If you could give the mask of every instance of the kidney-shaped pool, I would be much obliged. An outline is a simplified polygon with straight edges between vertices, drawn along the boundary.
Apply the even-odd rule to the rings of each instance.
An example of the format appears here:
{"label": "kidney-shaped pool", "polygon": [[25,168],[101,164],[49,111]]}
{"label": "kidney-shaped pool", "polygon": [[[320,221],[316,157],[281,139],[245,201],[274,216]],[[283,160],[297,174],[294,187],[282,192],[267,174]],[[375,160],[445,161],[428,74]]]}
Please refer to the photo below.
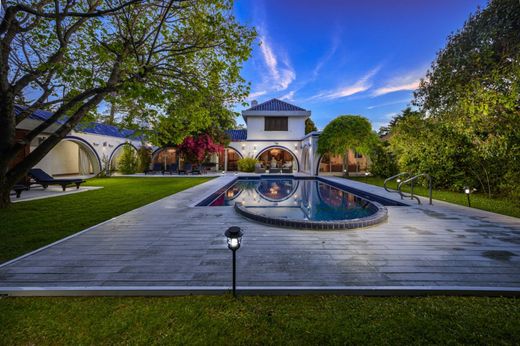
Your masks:
{"label": "kidney-shaped pool", "polygon": [[369,226],[384,221],[387,216],[387,209],[376,202],[370,201],[319,180],[313,179],[279,178],[264,178],[260,179],[239,179],[225,189],[220,191],[199,205],[220,206],[234,206],[236,211],[245,216],[257,221],[273,225],[309,229],[344,229]]}

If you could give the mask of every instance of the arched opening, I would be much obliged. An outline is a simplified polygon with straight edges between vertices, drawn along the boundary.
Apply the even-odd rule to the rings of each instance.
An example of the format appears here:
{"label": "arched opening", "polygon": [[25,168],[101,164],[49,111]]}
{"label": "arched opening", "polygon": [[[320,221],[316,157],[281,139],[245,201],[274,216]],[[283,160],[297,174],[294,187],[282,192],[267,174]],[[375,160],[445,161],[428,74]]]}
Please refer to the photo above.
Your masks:
{"label": "arched opening", "polygon": [[120,171],[120,163],[125,148],[130,148],[135,156],[136,162],[138,158],[138,154],[137,149],[133,144],[127,142],[121,144],[116,147],[110,156],[108,163],[108,167],[110,167],[110,172]]}
{"label": "arched opening", "polygon": [[101,169],[101,162],[97,154],[91,145],[84,140],[78,137],[71,137],[66,137],[55,146],[35,167],[43,170],[49,174],[55,176],[77,176],[75,175],[86,176],[95,175],[99,173]]}
{"label": "arched opening", "polygon": [[323,154],[320,158],[318,163],[317,174],[328,175],[341,175],[344,173],[344,169],[347,169],[344,165],[344,159],[341,155],[337,155]]}
{"label": "arched opening", "polygon": [[[238,171],[238,160],[242,158],[242,155],[235,148],[227,147],[218,152],[218,169],[228,171]],[[227,166],[226,164],[227,161]]]}
{"label": "arched opening", "polygon": [[269,147],[260,152],[257,156],[257,158],[263,165],[269,169],[275,168],[280,169],[292,169],[292,171],[298,171],[299,167],[298,161],[295,155],[291,151],[286,148],[279,146],[272,146],[274,147]]}
{"label": "arched opening", "polygon": [[161,164],[163,169],[167,169],[170,165],[177,163],[178,163],[179,157],[177,150],[175,147],[162,147],[164,148],[157,149],[152,156],[152,165],[159,164]]}
{"label": "arched opening", "polygon": [[343,158],[342,155],[335,155],[325,154],[321,156],[318,163],[317,174],[328,175],[343,175],[347,171],[351,175],[355,175],[364,174],[368,169],[369,162],[366,156],[356,152],[349,150]]}

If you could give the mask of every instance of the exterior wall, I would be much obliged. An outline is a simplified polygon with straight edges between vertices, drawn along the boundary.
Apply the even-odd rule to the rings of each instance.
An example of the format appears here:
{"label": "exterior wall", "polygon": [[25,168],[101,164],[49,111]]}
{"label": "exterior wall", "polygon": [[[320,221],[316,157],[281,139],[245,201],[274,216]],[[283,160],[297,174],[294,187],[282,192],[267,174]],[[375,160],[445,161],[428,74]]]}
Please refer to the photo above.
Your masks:
{"label": "exterior wall", "polygon": [[280,140],[299,140],[305,136],[305,119],[308,117],[302,116],[288,116],[288,131],[264,131],[265,125],[265,116],[249,116],[247,119],[247,136],[248,140],[271,140],[275,141]]}
{"label": "exterior wall", "polygon": [[[70,175],[79,174],[79,149],[78,145],[70,141],[62,141],[51,150],[34,168],[39,168],[52,175]],[[31,147],[31,151],[35,149],[35,147]]]}

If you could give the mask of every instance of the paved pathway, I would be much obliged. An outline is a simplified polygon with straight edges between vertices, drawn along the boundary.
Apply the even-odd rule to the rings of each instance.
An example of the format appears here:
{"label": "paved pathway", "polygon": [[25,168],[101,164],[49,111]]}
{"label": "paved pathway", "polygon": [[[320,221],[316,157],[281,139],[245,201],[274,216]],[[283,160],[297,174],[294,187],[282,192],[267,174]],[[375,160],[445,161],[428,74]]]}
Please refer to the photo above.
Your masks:
{"label": "paved pathway", "polygon": [[[187,286],[228,287],[230,279],[230,252],[227,248],[223,234],[226,228],[232,225],[240,225],[244,230],[243,246],[238,252],[238,285],[245,287],[326,287],[407,286],[508,287],[520,292],[520,219],[435,201],[433,206],[410,203],[410,207],[388,207],[389,213],[388,222],[369,228],[344,231],[306,231],[271,227],[250,221],[236,214],[232,207],[189,207],[237,177],[226,175],[132,211],[30,255],[0,266],[0,292],[14,288],[91,287],[182,287]],[[388,194],[381,188],[339,178],[329,179],[395,199],[395,194]]]}

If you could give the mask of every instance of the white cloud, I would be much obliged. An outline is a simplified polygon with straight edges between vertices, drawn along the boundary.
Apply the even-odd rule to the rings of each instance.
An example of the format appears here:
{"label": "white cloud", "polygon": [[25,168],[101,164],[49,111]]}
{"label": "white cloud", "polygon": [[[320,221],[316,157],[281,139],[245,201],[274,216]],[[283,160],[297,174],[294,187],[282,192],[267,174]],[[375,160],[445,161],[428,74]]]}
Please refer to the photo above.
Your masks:
{"label": "white cloud", "polygon": [[293,90],[284,95],[279,98],[281,100],[287,100],[292,101],[294,100],[294,96],[296,92],[296,90]]}
{"label": "white cloud", "polygon": [[260,90],[262,91],[257,91],[249,94],[248,98],[247,99],[251,100],[258,97],[266,94],[268,92],[264,90]]}
{"label": "white cloud", "polygon": [[287,89],[290,84],[295,80],[296,74],[287,56],[280,59],[275,53],[269,40],[265,34],[260,36],[261,42],[260,48],[264,62],[268,70],[269,79],[265,83],[271,85],[275,91],[281,91]]}
{"label": "white cloud", "polygon": [[372,95],[375,97],[399,91],[412,91],[418,88],[420,81],[420,79],[424,77],[426,72],[426,66],[409,72],[392,78],[381,86],[373,91]]}
{"label": "white cloud", "polygon": [[380,70],[380,66],[378,66],[369,71],[362,77],[353,84],[349,85],[342,86],[334,90],[322,92],[310,98],[312,99],[318,99],[331,100],[345,97],[349,96],[366,91],[372,86],[371,80],[374,75]]}
{"label": "white cloud", "polygon": [[377,88],[373,93],[374,96],[378,96],[382,95],[399,91],[411,91],[417,89],[419,85],[420,81],[421,80],[417,80],[408,83],[398,84],[390,84],[384,87]]}
{"label": "white cloud", "polygon": [[340,43],[340,37],[339,33],[336,33],[333,38],[331,47],[325,55],[319,60],[314,69],[312,73],[312,80],[316,79],[318,77],[319,73],[321,70],[325,65],[332,57],[335,53],[339,47]]}
{"label": "white cloud", "polygon": [[376,108],[384,107],[398,104],[407,103],[411,101],[408,97],[408,99],[402,99],[390,102],[374,105],[368,107],[366,108],[370,110]]}

